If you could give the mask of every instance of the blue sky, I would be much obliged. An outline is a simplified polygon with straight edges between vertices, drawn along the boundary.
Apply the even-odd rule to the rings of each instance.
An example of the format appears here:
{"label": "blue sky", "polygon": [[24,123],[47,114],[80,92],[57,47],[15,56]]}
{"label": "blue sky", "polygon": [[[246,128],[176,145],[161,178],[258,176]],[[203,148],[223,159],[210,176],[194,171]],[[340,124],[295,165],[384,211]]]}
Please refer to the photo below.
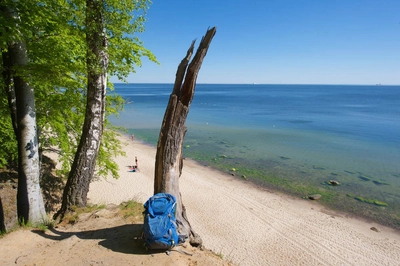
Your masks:
{"label": "blue sky", "polygon": [[190,45],[192,40],[197,39],[197,45],[209,27],[217,26],[217,32],[213,40],[198,76],[197,83],[254,83],[277,84],[400,84],[400,0],[394,0],[246,0],[154,0],[147,14],[146,31],[139,35],[145,46],[155,54],[161,65],[150,62],[144,57],[142,67],[128,77],[130,83],[173,83],[177,67]]}

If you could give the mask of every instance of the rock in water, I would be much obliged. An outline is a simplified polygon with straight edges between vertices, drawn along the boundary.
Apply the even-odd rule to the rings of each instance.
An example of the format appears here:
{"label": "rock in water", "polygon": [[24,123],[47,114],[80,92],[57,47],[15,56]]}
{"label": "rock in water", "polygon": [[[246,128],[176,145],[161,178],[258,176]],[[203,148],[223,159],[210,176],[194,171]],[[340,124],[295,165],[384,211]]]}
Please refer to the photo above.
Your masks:
{"label": "rock in water", "polygon": [[334,180],[329,180],[328,183],[333,186],[339,185],[340,183],[338,181]]}
{"label": "rock in water", "polygon": [[319,194],[313,194],[315,195],[310,195],[309,194],[308,199],[313,200],[318,200],[323,196]]}

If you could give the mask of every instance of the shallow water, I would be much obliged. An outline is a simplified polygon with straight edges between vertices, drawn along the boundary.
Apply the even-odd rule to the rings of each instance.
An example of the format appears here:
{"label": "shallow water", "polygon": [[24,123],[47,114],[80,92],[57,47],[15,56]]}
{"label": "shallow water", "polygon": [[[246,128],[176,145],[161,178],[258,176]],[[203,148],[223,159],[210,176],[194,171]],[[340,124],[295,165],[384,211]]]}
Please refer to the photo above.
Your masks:
{"label": "shallow water", "polygon": [[[192,158],[237,176],[299,196],[317,193],[324,195],[320,202],[333,208],[357,214],[396,227],[400,227],[400,86],[339,86],[317,85],[256,85],[198,84],[187,121],[188,130],[184,144],[184,156]],[[151,144],[156,144],[162,120],[173,84],[115,84],[116,92],[123,96],[128,103],[118,120],[112,119],[113,123],[124,126],[137,137]],[[339,181],[340,186],[330,186],[326,182],[333,179]]]}

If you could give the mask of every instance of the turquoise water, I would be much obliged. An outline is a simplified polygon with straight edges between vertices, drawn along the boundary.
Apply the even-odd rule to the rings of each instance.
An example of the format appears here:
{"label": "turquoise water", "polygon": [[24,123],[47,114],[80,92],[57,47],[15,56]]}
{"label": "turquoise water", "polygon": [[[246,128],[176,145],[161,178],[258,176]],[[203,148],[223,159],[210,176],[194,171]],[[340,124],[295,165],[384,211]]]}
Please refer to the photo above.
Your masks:
{"label": "turquoise water", "polygon": [[[184,144],[184,156],[189,157],[241,178],[300,197],[317,193],[322,195],[321,203],[332,208],[365,217],[400,229],[400,86],[282,85],[198,84],[187,121],[187,132]],[[172,84],[115,84],[116,92],[125,98],[128,103],[118,119],[112,119],[113,123],[124,126],[138,138],[155,145],[157,141],[160,127],[172,88]],[[327,183],[330,179],[340,181],[339,186],[332,186]]]}

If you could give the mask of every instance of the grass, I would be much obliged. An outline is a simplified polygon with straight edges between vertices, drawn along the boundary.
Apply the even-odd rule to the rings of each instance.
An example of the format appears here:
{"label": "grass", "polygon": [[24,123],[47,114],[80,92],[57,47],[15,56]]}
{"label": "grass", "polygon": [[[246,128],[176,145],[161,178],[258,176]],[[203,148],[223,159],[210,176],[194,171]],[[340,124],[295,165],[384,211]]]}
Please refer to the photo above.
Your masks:
{"label": "grass", "polygon": [[56,226],[56,222],[54,220],[47,218],[45,219],[44,219],[40,222],[35,224],[29,221],[26,223],[23,221],[11,228],[6,231],[0,231],[0,238],[6,235],[19,229],[26,229],[24,230],[36,229],[42,232],[46,232],[48,229],[53,228]]}
{"label": "grass", "polygon": [[[129,200],[129,201],[121,203],[118,207],[119,208],[118,215],[119,215],[126,219],[131,217],[135,221],[139,221],[143,219],[142,213],[144,212],[143,204],[137,202],[133,200]],[[81,208],[73,207],[73,211],[65,215],[62,223],[67,224],[76,224],[79,220],[79,216],[84,213],[94,213],[100,210],[107,208],[103,203],[102,205],[89,205],[85,207]]]}
{"label": "grass", "polygon": [[106,207],[103,203],[103,205],[89,205],[85,207],[79,208],[75,206],[72,207],[72,212],[66,213],[66,214],[63,219],[63,223],[67,223],[72,224],[76,223],[78,220],[79,215],[83,213],[90,213],[94,211],[100,210],[105,208]]}
{"label": "grass", "polygon": [[[133,217],[136,220],[142,219],[142,214],[144,210],[143,206],[144,205],[133,200],[129,200],[129,201],[124,202],[119,205],[119,210],[118,214],[125,218]],[[63,220],[63,223],[66,223],[73,224],[79,221],[79,216],[83,213],[93,213],[95,212],[106,208],[106,205],[102,204],[103,205],[89,205],[85,207],[81,208],[74,207],[72,212],[66,214]]]}
{"label": "grass", "polygon": [[56,222],[54,220],[50,219],[45,219],[47,220],[44,220],[40,223],[36,224],[34,227],[39,230],[43,232],[45,232],[49,229],[54,228],[56,226]]}
{"label": "grass", "polygon": [[137,202],[132,200],[119,204],[120,211],[118,212],[125,218],[132,217],[137,218],[142,217],[142,214],[144,210],[143,204]]}

